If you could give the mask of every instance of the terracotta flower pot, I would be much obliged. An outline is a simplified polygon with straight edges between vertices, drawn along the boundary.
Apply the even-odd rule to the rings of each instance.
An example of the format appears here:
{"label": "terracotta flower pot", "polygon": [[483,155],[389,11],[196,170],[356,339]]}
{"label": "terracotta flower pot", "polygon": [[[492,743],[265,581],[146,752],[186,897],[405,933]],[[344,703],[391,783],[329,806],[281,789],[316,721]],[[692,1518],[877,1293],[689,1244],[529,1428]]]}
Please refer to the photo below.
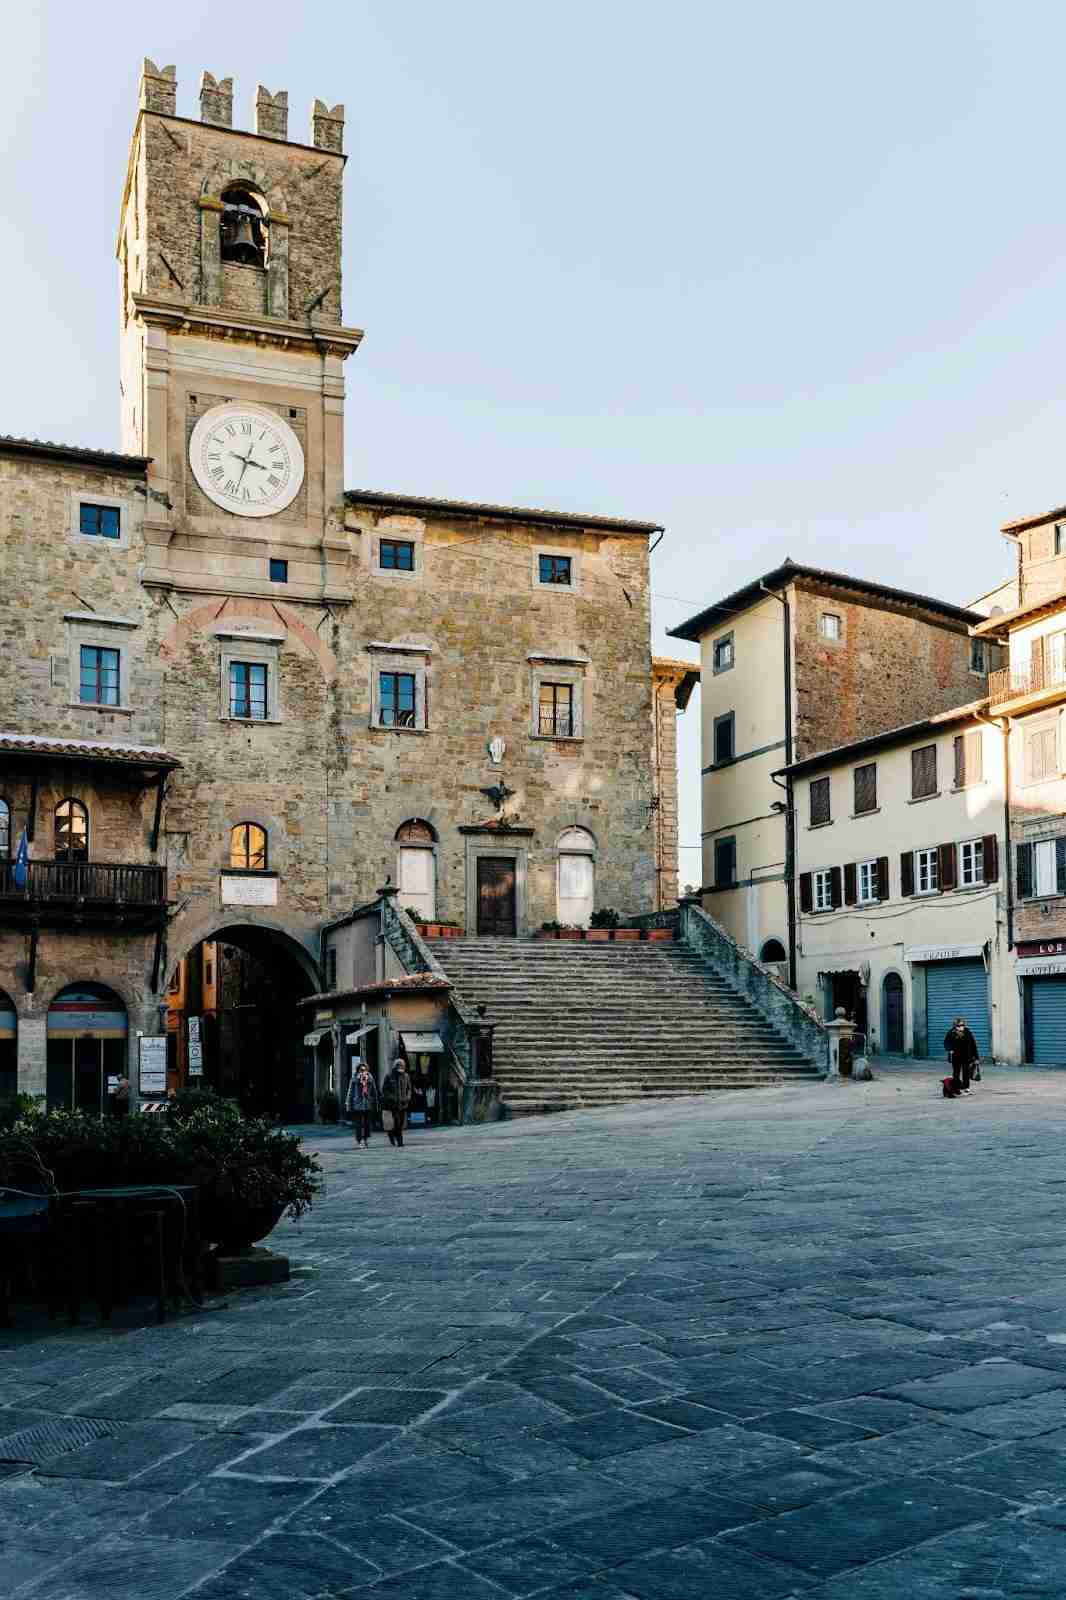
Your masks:
{"label": "terracotta flower pot", "polygon": [[635,942],[640,940],[640,928],[618,928],[614,930],[614,942]]}
{"label": "terracotta flower pot", "polygon": [[578,929],[565,929],[559,931],[554,937],[560,940],[579,941],[584,937],[582,930]]}
{"label": "terracotta flower pot", "polygon": [[550,930],[540,929],[535,932],[534,938],[540,940],[555,940],[562,936],[557,930]]}
{"label": "terracotta flower pot", "polygon": [[597,927],[593,928],[590,928],[584,931],[584,935],[587,940],[591,942],[607,942],[611,939],[612,931],[610,928]]}
{"label": "terracotta flower pot", "polygon": [[645,936],[647,940],[654,942],[660,942],[673,941],[675,937],[674,929],[666,928],[653,927],[646,930]]}

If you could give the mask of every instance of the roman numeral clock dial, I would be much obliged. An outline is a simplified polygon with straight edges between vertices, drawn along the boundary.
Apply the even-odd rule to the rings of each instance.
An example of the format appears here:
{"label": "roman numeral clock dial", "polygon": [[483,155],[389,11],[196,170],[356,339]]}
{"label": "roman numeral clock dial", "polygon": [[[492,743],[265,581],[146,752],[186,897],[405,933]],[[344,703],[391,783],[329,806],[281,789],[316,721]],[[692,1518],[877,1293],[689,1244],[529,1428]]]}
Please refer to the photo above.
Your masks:
{"label": "roman numeral clock dial", "polygon": [[288,506],[299,492],[304,476],[304,455],[299,440],[290,426],[274,412],[241,404],[224,404],[212,408],[198,420],[192,432],[189,449],[191,469],[199,486],[213,503],[239,516],[262,517],[276,514]]}

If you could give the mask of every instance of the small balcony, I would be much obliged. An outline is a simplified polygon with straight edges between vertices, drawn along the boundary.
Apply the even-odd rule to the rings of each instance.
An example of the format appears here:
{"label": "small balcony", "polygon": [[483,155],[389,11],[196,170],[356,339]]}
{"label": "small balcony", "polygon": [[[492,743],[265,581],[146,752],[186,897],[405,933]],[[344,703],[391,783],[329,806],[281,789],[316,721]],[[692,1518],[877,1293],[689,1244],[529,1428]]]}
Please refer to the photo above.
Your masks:
{"label": "small balcony", "polygon": [[40,925],[65,926],[87,921],[100,925],[133,924],[141,928],[155,927],[165,917],[167,898],[167,868],[156,864],[144,864],[30,861],[24,886],[16,883],[14,862],[0,863],[0,921],[8,925],[26,921]]}
{"label": "small balcony", "polygon": [[1051,703],[1066,695],[1066,661],[1053,656],[1049,659],[1038,660],[1023,668],[1014,667],[993,671],[989,676],[989,695],[991,706],[998,707],[1011,703],[1034,702],[1038,704]]}

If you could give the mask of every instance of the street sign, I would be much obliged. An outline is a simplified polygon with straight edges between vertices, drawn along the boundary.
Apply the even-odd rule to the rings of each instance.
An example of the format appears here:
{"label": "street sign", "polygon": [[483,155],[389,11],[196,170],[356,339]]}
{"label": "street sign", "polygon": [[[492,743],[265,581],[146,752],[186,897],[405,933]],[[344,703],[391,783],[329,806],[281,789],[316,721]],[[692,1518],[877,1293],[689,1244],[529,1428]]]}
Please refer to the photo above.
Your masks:
{"label": "street sign", "polygon": [[154,1036],[142,1035],[139,1042],[140,1047],[139,1070],[139,1091],[141,1095],[167,1094],[167,1043],[166,1036]]}
{"label": "street sign", "polygon": [[188,1019],[188,1069],[190,1077],[203,1076],[203,1061],[201,1027],[201,1017],[191,1015]]}

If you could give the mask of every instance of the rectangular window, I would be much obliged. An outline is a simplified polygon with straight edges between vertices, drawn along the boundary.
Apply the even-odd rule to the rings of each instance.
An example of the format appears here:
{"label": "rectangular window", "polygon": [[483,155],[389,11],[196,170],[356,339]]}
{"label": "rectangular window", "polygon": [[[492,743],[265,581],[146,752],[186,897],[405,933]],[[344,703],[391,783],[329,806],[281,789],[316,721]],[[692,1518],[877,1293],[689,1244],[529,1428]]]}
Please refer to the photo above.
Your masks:
{"label": "rectangular window", "polygon": [[413,572],[415,567],[414,558],[414,542],[381,538],[379,549],[379,565],[382,570],[391,571]]}
{"label": "rectangular window", "polygon": [[568,556],[545,554],[538,554],[538,567],[539,583],[546,585],[572,586],[572,558]]}
{"label": "rectangular window", "polygon": [[386,727],[399,727],[412,728],[416,727],[415,714],[415,674],[402,672],[382,672],[379,676],[380,702],[380,725]]}
{"label": "rectangular window", "polygon": [[267,720],[268,667],[264,664],[234,661],[229,664],[229,714],[231,718],[242,720]]}
{"label": "rectangular window", "polygon": [[734,739],[735,713],[731,712],[714,719],[713,731],[714,747],[714,765],[721,765],[734,759],[735,752]]}
{"label": "rectangular window", "polygon": [[714,848],[715,888],[733,887],[736,882],[736,842],[734,837],[715,840]]}
{"label": "rectangular window", "polygon": [[1057,728],[1053,725],[1036,730],[1028,735],[1025,746],[1025,774],[1027,782],[1040,782],[1058,773]]}
{"label": "rectangular window", "polygon": [[81,703],[115,706],[120,705],[120,652],[116,649],[83,645],[80,648],[80,683],[79,698]]}
{"label": "rectangular window", "polygon": [[984,884],[984,848],[982,839],[961,842],[959,849],[960,881],[961,888]]}
{"label": "rectangular window", "polygon": [[730,633],[715,641],[713,647],[713,672],[717,674],[731,669],[734,664],[734,635]]}
{"label": "rectangular window", "polygon": [[869,904],[878,901],[880,897],[879,862],[875,859],[870,861],[860,862],[857,866],[857,898],[859,904]]}
{"label": "rectangular window", "polygon": [[970,671],[981,675],[985,675],[986,667],[985,640],[973,637],[970,642]]}
{"label": "rectangular window", "polygon": [[930,894],[939,891],[939,855],[937,847],[914,851],[916,894]]}
{"label": "rectangular window", "polygon": [[542,682],[539,687],[538,718],[538,730],[541,735],[553,737],[573,737],[574,732],[573,711],[573,685]]}
{"label": "rectangular window", "polygon": [[271,557],[269,564],[269,577],[272,582],[286,583],[288,579],[288,560]]}
{"label": "rectangular window", "polygon": [[937,794],[937,752],[934,744],[911,751],[912,779],[912,799],[918,799],[928,797]]}
{"label": "rectangular window", "polygon": [[1054,536],[1054,554],[1058,556],[1066,553],[1066,524],[1060,523],[1055,525]]}
{"label": "rectangular window", "polygon": [[821,614],[819,624],[819,629],[822,636],[828,640],[836,642],[842,638],[842,617],[838,614],[826,612]]}
{"label": "rectangular window", "polygon": [[833,910],[833,890],[832,871],[827,869],[814,872],[812,876],[813,880],[813,908],[815,912]]}
{"label": "rectangular window", "polygon": [[982,733],[978,730],[954,737],[955,788],[961,788],[983,781],[983,744]]}
{"label": "rectangular window", "polygon": [[828,776],[811,781],[809,786],[810,826],[815,827],[831,822],[830,793],[830,780]]}
{"label": "rectangular window", "polygon": [[854,769],[854,813],[860,815],[877,810],[877,763],[869,763]]}
{"label": "rectangular window", "polygon": [[119,508],[82,502],[80,506],[79,525],[82,536],[119,540],[121,536],[120,515]]}

